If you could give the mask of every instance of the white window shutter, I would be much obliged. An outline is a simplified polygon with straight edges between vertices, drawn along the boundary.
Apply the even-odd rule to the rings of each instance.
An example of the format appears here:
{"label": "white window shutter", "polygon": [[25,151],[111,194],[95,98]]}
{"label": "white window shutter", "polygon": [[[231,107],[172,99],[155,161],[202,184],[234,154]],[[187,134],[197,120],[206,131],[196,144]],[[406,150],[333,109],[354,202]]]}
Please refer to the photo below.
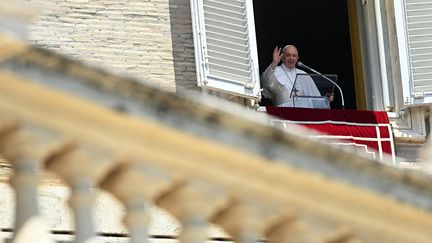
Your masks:
{"label": "white window shutter", "polygon": [[252,0],[191,0],[192,20],[193,26],[198,85],[211,89],[234,94],[239,96],[253,98],[259,98],[260,94],[260,87],[258,63]]}
{"label": "white window shutter", "polygon": [[416,0],[404,0],[405,14],[405,25],[407,37],[406,39],[408,48],[410,76],[411,98],[411,102],[415,103],[432,101],[432,0],[424,0],[420,1]]}

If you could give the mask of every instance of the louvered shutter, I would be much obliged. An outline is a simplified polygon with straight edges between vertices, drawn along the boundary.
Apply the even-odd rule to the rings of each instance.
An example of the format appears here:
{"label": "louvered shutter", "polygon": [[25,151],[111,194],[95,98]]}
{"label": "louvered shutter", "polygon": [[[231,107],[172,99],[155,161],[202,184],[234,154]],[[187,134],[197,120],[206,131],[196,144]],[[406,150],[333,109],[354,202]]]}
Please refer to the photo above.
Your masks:
{"label": "louvered shutter", "polygon": [[424,0],[420,1],[416,0],[405,0],[405,10],[407,41],[409,52],[411,79],[412,81],[411,86],[413,90],[412,94],[414,98],[427,98],[422,95],[428,96],[432,96],[432,0]]}
{"label": "louvered shutter", "polygon": [[195,52],[197,71],[198,85],[208,88],[230,93],[244,97],[259,97],[260,89],[259,74],[255,32],[252,0],[191,0],[192,17],[194,36]]}

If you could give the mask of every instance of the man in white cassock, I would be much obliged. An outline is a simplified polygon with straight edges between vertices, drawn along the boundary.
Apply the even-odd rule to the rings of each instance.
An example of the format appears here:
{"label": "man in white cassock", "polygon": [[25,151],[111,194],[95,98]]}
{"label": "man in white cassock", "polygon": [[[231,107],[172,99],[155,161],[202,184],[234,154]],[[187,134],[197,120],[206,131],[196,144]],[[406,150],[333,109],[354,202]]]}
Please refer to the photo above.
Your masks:
{"label": "man in white cassock", "polygon": [[[304,71],[296,68],[296,65],[299,58],[298,51],[296,47],[292,45],[287,45],[282,49],[276,46],[273,52],[273,61],[261,76],[261,80],[264,91],[264,97],[266,93],[270,95],[274,105],[284,107],[293,107],[314,108],[312,102],[308,102],[305,100],[296,104],[292,96],[322,96],[311,77],[304,76],[301,80],[297,80],[294,91],[293,87],[297,74],[305,73]],[[279,67],[278,65],[282,60],[282,63]]]}

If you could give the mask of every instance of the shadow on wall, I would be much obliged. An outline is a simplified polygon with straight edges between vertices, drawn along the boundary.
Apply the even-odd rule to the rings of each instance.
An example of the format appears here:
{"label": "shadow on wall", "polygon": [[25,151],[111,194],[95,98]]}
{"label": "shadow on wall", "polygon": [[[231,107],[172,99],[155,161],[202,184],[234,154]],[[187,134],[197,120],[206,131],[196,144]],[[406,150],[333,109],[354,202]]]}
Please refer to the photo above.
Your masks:
{"label": "shadow on wall", "polygon": [[169,7],[170,15],[173,58],[175,77],[176,91],[183,89],[190,90],[199,90],[201,89],[197,86],[196,73],[194,51],[194,46],[191,15],[190,0],[169,0]]}

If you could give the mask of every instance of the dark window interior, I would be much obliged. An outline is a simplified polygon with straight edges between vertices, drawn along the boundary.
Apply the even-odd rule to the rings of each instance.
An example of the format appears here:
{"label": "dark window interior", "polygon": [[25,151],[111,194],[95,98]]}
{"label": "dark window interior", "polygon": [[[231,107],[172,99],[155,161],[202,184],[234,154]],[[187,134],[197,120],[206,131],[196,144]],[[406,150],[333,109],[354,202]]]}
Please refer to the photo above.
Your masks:
{"label": "dark window interior", "polygon": [[[347,1],[335,0],[324,1],[322,0],[310,0],[296,1],[292,0],[278,1],[271,1],[253,0],[260,71],[261,74],[271,62],[273,49],[277,45],[282,47],[289,43],[297,46],[301,62],[324,74],[338,74],[338,83],[341,87],[344,93],[345,109],[356,109],[355,89],[351,48],[348,10]],[[340,96],[335,88],[335,100],[332,105],[332,108],[340,108]],[[262,105],[270,105],[269,100],[264,100]]]}

